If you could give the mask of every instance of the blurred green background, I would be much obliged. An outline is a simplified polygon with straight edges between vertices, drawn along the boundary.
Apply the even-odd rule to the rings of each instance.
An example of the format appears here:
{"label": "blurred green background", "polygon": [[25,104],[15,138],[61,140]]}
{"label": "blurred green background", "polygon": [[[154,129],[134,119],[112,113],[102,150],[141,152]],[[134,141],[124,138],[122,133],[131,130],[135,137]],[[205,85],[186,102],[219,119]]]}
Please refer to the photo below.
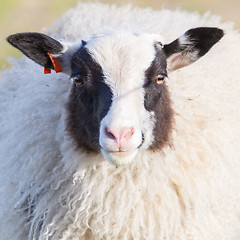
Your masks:
{"label": "blurred green background", "polygon": [[[0,70],[8,67],[7,56],[20,56],[20,53],[15,49],[6,43],[5,38],[9,35],[17,32],[32,31],[41,31],[42,29],[50,27],[55,19],[57,18],[69,8],[76,6],[76,5],[79,0],[0,0]],[[127,3],[131,3],[136,6],[143,7],[151,7],[156,10],[163,8],[167,8],[174,9],[178,8],[190,11],[197,11],[201,13],[208,11],[221,16],[223,21],[231,21],[235,22],[236,29],[240,27],[240,0],[122,0],[100,0],[100,2],[107,3],[112,3],[120,5]],[[87,2],[87,0],[82,0],[82,2]]]}

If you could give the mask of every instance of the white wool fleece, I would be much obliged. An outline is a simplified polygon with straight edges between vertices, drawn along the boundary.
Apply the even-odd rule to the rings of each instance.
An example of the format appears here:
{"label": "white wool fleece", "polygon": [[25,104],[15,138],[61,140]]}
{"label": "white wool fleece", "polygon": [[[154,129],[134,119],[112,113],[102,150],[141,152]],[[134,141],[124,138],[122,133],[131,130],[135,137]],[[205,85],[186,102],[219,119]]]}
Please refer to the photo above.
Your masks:
{"label": "white wool fleece", "polygon": [[24,57],[19,60],[12,60],[12,68],[0,73],[0,234],[0,240],[80,240],[106,240],[240,240],[240,155],[239,151],[240,131],[240,34],[234,30],[231,23],[221,23],[218,17],[207,14],[201,17],[196,13],[189,13],[182,11],[139,9],[128,6],[120,7],[105,5],[98,3],[80,3],[78,7],[67,12],[48,32],[54,38],[66,41],[74,41],[78,39],[89,39],[91,35],[112,30],[119,30],[160,34],[164,37],[166,44],[174,40],[190,28],[202,26],[215,26],[225,30],[225,36],[202,59],[191,65],[169,74],[168,84],[174,111],[174,125],[171,146],[166,147],[160,152],[143,151],[130,165],[116,168],[108,163],[101,154],[90,154],[76,149],[65,128],[65,105],[71,84],[68,77],[62,74],[43,75],[43,68]]}

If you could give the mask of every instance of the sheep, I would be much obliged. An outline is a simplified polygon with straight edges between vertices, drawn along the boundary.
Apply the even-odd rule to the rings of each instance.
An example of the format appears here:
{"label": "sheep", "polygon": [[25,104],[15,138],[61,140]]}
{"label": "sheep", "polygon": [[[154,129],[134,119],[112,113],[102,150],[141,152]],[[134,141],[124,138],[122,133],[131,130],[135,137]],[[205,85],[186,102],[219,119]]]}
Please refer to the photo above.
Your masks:
{"label": "sheep", "polygon": [[203,240],[240,240],[240,173],[239,145],[240,127],[239,102],[240,78],[240,36],[231,23],[221,23],[219,18],[208,13],[202,16],[197,13],[189,13],[182,11],[140,9],[127,6],[119,7],[97,3],[81,3],[74,9],[70,10],[46,33],[21,33],[9,36],[8,41],[27,56],[20,59],[11,59],[12,68],[1,73],[0,90],[0,154],[1,158],[0,179],[0,240],[51,239],[94,239]]}

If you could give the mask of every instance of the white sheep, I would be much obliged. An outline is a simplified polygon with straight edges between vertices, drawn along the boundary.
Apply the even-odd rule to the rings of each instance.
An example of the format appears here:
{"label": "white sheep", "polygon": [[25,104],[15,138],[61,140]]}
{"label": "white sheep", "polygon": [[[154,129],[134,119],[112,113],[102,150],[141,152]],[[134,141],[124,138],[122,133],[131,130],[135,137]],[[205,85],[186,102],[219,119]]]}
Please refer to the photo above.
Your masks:
{"label": "white sheep", "polygon": [[[219,18],[208,14],[203,16],[182,11],[139,9],[128,6],[120,7],[105,5],[98,3],[81,3],[78,7],[69,11],[49,30],[48,34],[26,33],[9,36],[8,41],[34,61],[25,57],[11,61],[13,67],[0,74],[0,240],[88,239],[135,240],[240,240],[240,159],[239,154],[240,120],[240,34],[228,23],[221,23]],[[65,73],[43,74],[43,66],[46,72],[54,68]],[[197,63],[181,68],[197,60],[206,53]]]}

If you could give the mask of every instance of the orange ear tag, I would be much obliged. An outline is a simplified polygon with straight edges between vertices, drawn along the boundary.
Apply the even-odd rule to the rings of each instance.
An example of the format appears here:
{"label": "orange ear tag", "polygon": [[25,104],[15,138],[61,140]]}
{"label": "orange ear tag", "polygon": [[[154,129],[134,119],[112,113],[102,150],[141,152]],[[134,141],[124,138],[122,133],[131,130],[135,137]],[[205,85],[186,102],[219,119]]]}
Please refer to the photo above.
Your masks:
{"label": "orange ear tag", "polygon": [[44,69],[44,74],[50,74],[51,73],[51,69],[46,68],[45,66]]}
{"label": "orange ear tag", "polygon": [[[60,62],[57,58],[55,58],[48,52],[49,57],[53,65],[54,69],[56,73],[61,72],[62,72],[62,68]],[[44,73],[51,73],[51,70],[46,68],[44,68]]]}

